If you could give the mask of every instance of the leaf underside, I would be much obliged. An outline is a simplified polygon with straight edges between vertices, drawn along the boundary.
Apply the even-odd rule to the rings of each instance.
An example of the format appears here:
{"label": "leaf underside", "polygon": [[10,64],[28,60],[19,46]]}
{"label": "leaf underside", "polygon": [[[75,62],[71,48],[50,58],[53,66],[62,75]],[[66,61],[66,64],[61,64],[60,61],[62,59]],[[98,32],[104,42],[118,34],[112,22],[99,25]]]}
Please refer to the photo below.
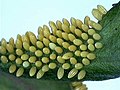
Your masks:
{"label": "leaf underside", "polygon": [[[82,81],[89,81],[87,80],[95,81],[99,81],[103,80],[112,79],[120,77],[120,1],[118,4],[114,5],[114,7],[110,10],[108,12],[103,18],[103,20],[99,22],[103,27],[102,32],[101,30],[100,34],[102,38],[100,42],[102,42],[104,45],[105,46],[101,49],[95,51],[94,53],[96,54],[97,58],[89,65],[84,67],[87,73],[85,77]],[[41,80],[48,80],[65,81],[77,81],[77,76],[73,77],[75,78],[69,79],[67,77],[67,75],[69,71],[65,71],[65,73],[64,77],[60,80],[58,80],[55,72],[57,72],[57,69],[52,71],[52,70],[45,74]],[[5,71],[9,71],[4,68],[4,65],[0,64],[1,68],[2,66],[0,73],[0,79],[4,76],[1,76],[5,74],[6,77],[11,77],[11,75],[7,73],[3,73],[2,71],[7,72]],[[24,74],[22,78],[19,78],[23,80],[23,78],[30,80],[32,78],[25,78],[30,76],[26,75],[28,74]],[[36,77],[31,77],[34,78]],[[26,73],[28,73],[27,71]],[[14,78],[16,78],[15,76]],[[34,80],[33,78],[32,80]]]}
{"label": "leaf underside", "polygon": [[85,67],[86,71],[87,71],[87,75],[85,79],[83,80],[101,80],[99,81],[103,80],[112,79],[120,77],[120,2],[114,6],[103,18],[103,19],[100,23],[103,27],[102,31],[100,33],[101,37],[102,35],[102,40],[99,42],[101,42],[105,45],[104,46],[102,49],[98,50],[95,51],[95,52],[97,56],[96,60],[93,61],[90,65]]}

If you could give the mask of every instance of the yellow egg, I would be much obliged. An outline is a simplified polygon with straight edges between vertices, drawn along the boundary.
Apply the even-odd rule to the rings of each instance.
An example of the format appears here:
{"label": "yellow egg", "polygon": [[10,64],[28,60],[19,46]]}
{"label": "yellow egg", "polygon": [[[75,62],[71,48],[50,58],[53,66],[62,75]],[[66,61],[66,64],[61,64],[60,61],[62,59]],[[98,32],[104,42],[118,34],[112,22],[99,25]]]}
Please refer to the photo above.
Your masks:
{"label": "yellow egg", "polygon": [[57,56],[57,61],[60,63],[65,63],[65,61],[61,56]]}
{"label": "yellow egg", "polygon": [[102,15],[98,9],[94,9],[92,10],[92,14],[98,21],[102,20]]}
{"label": "yellow egg", "polygon": [[81,57],[87,57],[88,53],[87,51],[82,51],[81,53]]}
{"label": "yellow egg", "polygon": [[40,25],[38,28],[38,34],[43,35],[43,29]]}
{"label": "yellow egg", "polygon": [[88,47],[88,48],[90,51],[94,51],[95,49],[94,45],[93,44],[89,44]]}
{"label": "yellow egg", "polygon": [[65,24],[68,26],[70,26],[70,24],[68,20],[64,18],[62,20],[64,25]]}
{"label": "yellow egg", "polygon": [[50,35],[49,37],[50,41],[54,42],[55,44],[57,40],[55,39],[57,39],[54,35]]}
{"label": "yellow egg", "polygon": [[103,44],[99,42],[96,42],[95,45],[96,49],[97,47],[98,49],[103,47]]}
{"label": "yellow egg", "polygon": [[90,62],[87,58],[83,58],[82,61],[83,64],[85,65],[89,65],[90,63]]}
{"label": "yellow egg", "polygon": [[[22,41],[18,39],[17,38],[15,45],[16,48],[21,49],[22,49]],[[27,43],[27,42],[26,41],[26,43]]]}
{"label": "yellow egg", "polygon": [[10,54],[8,57],[10,61],[14,61],[16,57],[14,54]]}
{"label": "yellow egg", "polygon": [[81,20],[77,19],[76,22],[78,28],[81,29],[82,29],[82,26],[83,22]]}
{"label": "yellow egg", "polygon": [[58,30],[56,32],[56,36],[60,38],[62,38],[62,31]]}
{"label": "yellow egg", "polygon": [[58,38],[57,39],[57,43],[61,46],[64,41],[62,40],[64,39]]}
{"label": "yellow egg", "polygon": [[7,52],[5,47],[1,46],[0,47],[0,53],[2,54],[6,54]]}
{"label": "yellow egg", "polygon": [[81,36],[83,40],[87,40],[88,39],[88,35],[86,33],[82,33]]}
{"label": "yellow egg", "polygon": [[56,54],[52,53],[51,55],[50,53],[50,59],[52,60],[56,59]]}
{"label": "yellow egg", "polygon": [[55,64],[57,63],[50,63],[49,66],[50,69],[55,69],[57,65]]}
{"label": "yellow egg", "polygon": [[75,18],[71,17],[70,21],[72,25],[75,25],[73,26],[77,27],[76,20]]}
{"label": "yellow egg", "polygon": [[49,62],[49,58],[45,57],[42,57],[42,62],[44,63],[48,63]]}
{"label": "yellow egg", "polygon": [[88,89],[85,84],[82,84],[81,82],[81,84],[75,87],[74,89],[77,90],[88,90]]}
{"label": "yellow egg", "polygon": [[81,51],[80,50],[76,50],[75,53],[76,56],[81,56]]}
{"label": "yellow egg", "polygon": [[43,38],[43,42],[45,46],[49,46],[50,41],[46,38]]}
{"label": "yellow egg", "polygon": [[74,64],[78,63],[77,62],[76,58],[72,57],[70,59],[70,63],[74,65]]}
{"label": "yellow egg", "polygon": [[56,44],[52,43],[49,43],[49,46],[51,50],[55,50]]}
{"label": "yellow egg", "polygon": [[27,36],[29,40],[29,36],[31,35],[35,35],[34,36],[36,35],[32,32],[28,31],[25,33],[26,38]]}
{"label": "yellow egg", "polygon": [[74,38],[73,43],[78,46],[82,44],[82,41],[79,39],[75,39]]}
{"label": "yellow egg", "polygon": [[74,68],[68,73],[68,78],[73,78],[78,72],[78,70]]}
{"label": "yellow egg", "polygon": [[93,23],[96,23],[92,20],[89,20],[88,23],[89,26],[93,27]]}
{"label": "yellow egg", "polygon": [[44,47],[43,43],[41,41],[37,41],[36,44],[37,47],[41,49]]}
{"label": "yellow egg", "polygon": [[44,72],[40,69],[37,73],[37,74],[36,78],[39,79],[43,77],[45,72]]}
{"label": "yellow egg", "polygon": [[3,37],[1,40],[1,46],[6,47],[7,43],[7,42]]}
{"label": "yellow egg", "polygon": [[57,72],[57,76],[59,80],[60,79],[64,76],[64,69],[60,67]]}
{"label": "yellow egg", "polygon": [[80,46],[80,50],[87,50],[87,46],[83,44],[81,45]]}
{"label": "yellow egg", "polygon": [[30,40],[28,36],[24,35],[22,35],[22,42],[25,42],[30,43]]}
{"label": "yellow egg", "polygon": [[[83,85],[82,84],[82,82],[78,81],[79,82],[75,81],[77,82],[72,82],[72,86],[75,87]],[[79,89],[78,88],[78,90],[79,90]]]}
{"label": "yellow egg", "polygon": [[71,51],[74,51],[78,48],[74,45],[71,45],[67,48]]}
{"label": "yellow egg", "polygon": [[62,24],[62,30],[67,33],[71,32],[70,31],[69,28],[70,27],[65,24]]}
{"label": "yellow egg", "polygon": [[20,49],[16,49],[16,54],[19,56],[21,56],[23,53],[24,52]]}
{"label": "yellow egg", "polygon": [[43,29],[40,25],[38,28],[38,34],[41,34],[39,35],[43,34]]}
{"label": "yellow egg", "polygon": [[70,25],[70,32],[75,33],[75,31],[76,27],[72,25]]}
{"label": "yellow egg", "polygon": [[37,57],[41,57],[43,54],[41,50],[37,50],[36,49],[35,54]]}
{"label": "yellow egg", "polygon": [[88,27],[88,22],[90,19],[89,15],[88,17],[87,15],[84,19],[84,25],[85,23]]}
{"label": "yellow egg", "polygon": [[67,42],[63,42],[62,45],[65,49],[69,49],[67,48],[71,45]]}
{"label": "yellow egg", "polygon": [[34,56],[31,56],[29,59],[30,64],[31,63],[36,63],[34,62],[38,59]]}
{"label": "yellow egg", "polygon": [[81,36],[82,32],[80,29],[75,29],[75,33],[79,38]]}
{"label": "yellow egg", "polygon": [[17,65],[14,64],[10,65],[9,69],[9,73],[14,73],[16,70],[16,66]]}
{"label": "yellow egg", "polygon": [[62,22],[58,20],[57,19],[56,24],[57,28],[61,30],[62,28]]}
{"label": "yellow egg", "polygon": [[106,14],[107,12],[108,11],[104,8],[105,7],[101,5],[97,5],[97,9],[103,14]]}
{"label": "yellow egg", "polygon": [[46,47],[44,48],[43,49],[43,53],[45,54],[49,54],[50,53],[50,49]]}
{"label": "yellow egg", "polygon": [[56,48],[55,46],[55,51],[60,54],[61,52],[62,54],[63,50],[61,47],[57,46]]}
{"label": "yellow egg", "polygon": [[21,57],[22,60],[27,60],[29,57],[29,55],[27,54],[23,54]]}
{"label": "yellow egg", "polygon": [[85,70],[81,70],[78,74],[78,80],[80,80],[84,78],[86,74],[86,71]]}
{"label": "yellow egg", "polygon": [[19,34],[17,34],[17,40],[18,38],[21,42],[22,40],[22,36]]}
{"label": "yellow egg", "polygon": [[24,68],[20,67],[17,71],[16,73],[16,77],[18,77],[22,76],[24,72]]}
{"label": "yellow egg", "polygon": [[30,63],[28,61],[24,61],[23,63],[23,67],[26,68],[30,66]]}
{"label": "yellow egg", "polygon": [[36,51],[36,47],[34,46],[30,46],[29,49],[30,52],[35,52]]}
{"label": "yellow egg", "polygon": [[101,36],[99,34],[95,33],[94,35],[93,33],[93,38],[96,40],[100,40],[101,38]]}
{"label": "yellow egg", "polygon": [[0,58],[1,62],[5,64],[8,63],[8,58],[5,56],[1,56]]}
{"label": "yellow egg", "polygon": [[48,39],[50,35],[50,33],[49,29],[46,25],[44,26],[43,27],[44,31],[43,29],[43,35]]}
{"label": "yellow egg", "polygon": [[69,40],[68,35],[67,33],[63,32],[62,31],[62,35],[63,39],[68,40]]}
{"label": "yellow egg", "polygon": [[36,67],[41,67],[42,66],[42,62],[40,61],[36,61],[35,64]]}
{"label": "yellow egg", "polygon": [[42,68],[42,71],[45,72],[49,71],[49,69],[48,65],[44,65]]}
{"label": "yellow egg", "polygon": [[65,53],[62,57],[64,59],[70,59],[73,55],[73,53],[69,52]]}
{"label": "yellow egg", "polygon": [[14,39],[11,37],[9,40],[9,44],[11,44],[14,48]]}
{"label": "yellow egg", "polygon": [[29,74],[31,77],[34,76],[37,70],[38,69],[34,66],[30,69]]}
{"label": "yellow egg", "polygon": [[53,21],[49,21],[49,26],[52,28],[56,28],[57,30],[57,27]]}
{"label": "yellow egg", "polygon": [[88,59],[92,60],[96,58],[96,57],[94,53],[89,53],[87,56]]}
{"label": "yellow egg", "polygon": [[84,24],[82,24],[82,27],[83,31],[87,32],[89,28],[88,25]]}
{"label": "yellow egg", "polygon": [[90,38],[90,39],[87,40],[87,43],[90,44],[94,44],[94,40]]}
{"label": "yellow egg", "polygon": [[68,63],[64,63],[62,66],[63,69],[69,69],[70,68],[70,64]]}
{"label": "yellow egg", "polygon": [[28,51],[30,46],[29,43],[25,42],[23,42],[23,45],[24,49]]}
{"label": "yellow egg", "polygon": [[56,26],[52,26],[51,29],[53,35],[56,35],[57,30],[58,31]]}
{"label": "yellow egg", "polygon": [[89,29],[88,32],[89,35],[91,35],[95,34],[95,30],[93,29]]}
{"label": "yellow egg", "polygon": [[33,32],[29,31],[30,32],[27,32],[25,36],[27,36],[29,39],[31,35],[32,36],[36,37],[36,36]]}
{"label": "yellow egg", "polygon": [[75,66],[75,68],[79,70],[79,69],[83,68],[83,64],[81,63],[76,63]]}
{"label": "yellow egg", "polygon": [[15,63],[19,65],[22,64],[22,59],[20,58],[16,58],[15,62],[17,62]]}
{"label": "yellow egg", "polygon": [[71,42],[73,42],[74,38],[75,39],[77,38],[72,34],[68,34],[68,37]]}
{"label": "yellow egg", "polygon": [[93,23],[93,28],[97,30],[101,30],[102,28],[102,26],[101,25],[97,23]]}
{"label": "yellow egg", "polygon": [[37,38],[38,36],[38,40],[43,41],[43,38],[45,38],[43,34],[38,34]]}
{"label": "yellow egg", "polygon": [[9,53],[13,53],[14,51],[14,49],[12,45],[11,44],[7,44],[6,48]]}

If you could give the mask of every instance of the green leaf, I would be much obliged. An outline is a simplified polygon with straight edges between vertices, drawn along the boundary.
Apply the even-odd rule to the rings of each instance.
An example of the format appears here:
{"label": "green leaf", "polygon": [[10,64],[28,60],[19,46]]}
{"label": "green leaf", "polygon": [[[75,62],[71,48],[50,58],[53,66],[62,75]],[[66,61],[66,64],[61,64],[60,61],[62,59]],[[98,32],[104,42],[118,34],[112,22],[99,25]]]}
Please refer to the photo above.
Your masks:
{"label": "green leaf", "polygon": [[[114,6],[103,18],[103,20],[99,22],[103,27],[102,32],[101,30],[100,34],[102,37],[101,41],[104,45],[105,46],[101,49],[95,51],[95,53],[97,56],[97,58],[89,65],[84,67],[87,73],[85,78],[81,81],[93,80],[92,81],[98,80],[102,81],[101,80],[113,79],[119,77],[120,77],[120,2]],[[14,88],[12,87],[16,88],[18,90],[25,90],[28,88],[30,88],[32,90],[37,90],[37,88],[40,88],[42,90],[46,90],[48,89],[47,85],[50,86],[50,90],[56,90],[57,87],[57,90],[70,90],[69,83],[70,82],[73,81],[77,81],[77,76],[71,79],[68,79],[67,77],[68,71],[65,71],[65,76],[60,80],[57,79],[56,74],[56,70],[53,71],[51,71],[44,76],[41,80],[37,80],[32,78],[17,78],[13,75],[7,74],[9,73],[5,73],[1,71],[0,72],[0,87],[3,87],[3,90],[7,90],[6,88],[10,89],[8,90],[14,90],[10,88]],[[23,76],[24,77],[28,77],[25,73]],[[6,72],[6,69],[2,68],[4,69],[2,70]],[[4,66],[0,64],[0,66],[4,67]],[[20,84],[16,85],[16,82]],[[58,81],[63,81],[61,82],[56,82]],[[64,82],[66,81],[70,81],[68,82]],[[46,81],[47,80],[49,81]],[[60,87],[61,86],[63,87]]]}
{"label": "green leaf", "polygon": [[44,80],[31,79],[27,78],[18,78],[13,75],[7,74],[9,73],[1,72],[0,70],[0,90],[72,90],[69,82],[61,81]]}
{"label": "green leaf", "polygon": [[102,42],[104,46],[102,49],[98,50],[95,52],[97,56],[97,57],[90,65],[85,67],[85,68],[87,72],[86,78],[83,79],[86,80],[93,80],[91,81],[98,80],[102,80],[113,79],[119,77],[120,77],[120,1],[118,4],[114,5],[114,7],[109,11],[108,12],[104,17],[102,21],[100,21],[100,23],[103,27],[102,31],[100,33],[101,37],[102,35],[102,40],[99,42]]}

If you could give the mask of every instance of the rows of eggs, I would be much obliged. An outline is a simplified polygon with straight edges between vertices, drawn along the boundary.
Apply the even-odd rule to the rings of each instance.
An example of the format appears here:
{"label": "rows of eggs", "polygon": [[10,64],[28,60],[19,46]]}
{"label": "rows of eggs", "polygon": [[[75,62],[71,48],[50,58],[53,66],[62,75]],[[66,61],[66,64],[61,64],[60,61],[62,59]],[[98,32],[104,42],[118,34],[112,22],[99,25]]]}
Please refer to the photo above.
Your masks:
{"label": "rows of eggs", "polygon": [[[1,62],[4,64],[9,64],[9,73],[16,73],[16,76],[19,77],[23,75],[25,70],[29,70],[29,76],[31,77],[36,75],[37,80],[38,79],[43,77],[46,72],[47,72],[52,69],[52,70],[57,68],[58,69],[57,74],[58,79],[61,79],[64,75],[65,70],[69,70],[68,77],[68,78],[72,78],[76,75],[78,75],[78,79],[82,79],[86,76],[86,71],[82,69],[85,66],[90,64],[92,60],[96,59],[96,55],[94,54],[94,50],[102,48],[103,45],[99,41],[102,37],[98,34],[102,27],[100,24],[90,20],[90,17],[86,16],[84,19],[84,24],[81,20],[73,18],[70,19],[70,24],[68,20],[64,18],[62,22],[58,20],[57,19],[56,24],[50,20],[49,25],[51,27],[51,31],[48,26],[44,25],[43,26],[38,28],[38,36],[36,37],[34,33],[30,32],[26,32],[26,34],[22,36],[18,34],[15,43],[13,38],[10,38],[8,44],[4,38],[1,40],[0,49],[0,54]],[[93,13],[94,17],[97,17],[99,21],[100,19],[104,13],[100,13],[99,9],[93,9]],[[99,15],[98,12],[99,11]]]}

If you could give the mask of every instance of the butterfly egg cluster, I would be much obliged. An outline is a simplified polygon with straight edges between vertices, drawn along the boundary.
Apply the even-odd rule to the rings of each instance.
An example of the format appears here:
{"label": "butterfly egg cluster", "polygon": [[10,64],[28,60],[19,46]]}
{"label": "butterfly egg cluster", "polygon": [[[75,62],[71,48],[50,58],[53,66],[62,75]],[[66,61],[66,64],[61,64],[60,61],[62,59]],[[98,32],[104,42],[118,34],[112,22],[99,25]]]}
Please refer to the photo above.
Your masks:
{"label": "butterfly egg cluster", "polygon": [[[94,51],[103,47],[103,43],[99,42],[102,38],[99,33],[102,28],[102,26],[98,23],[97,23],[90,19],[91,18],[87,16],[84,18],[84,22],[78,19],[72,18],[71,17],[70,22],[66,19],[64,17],[62,21],[57,20],[56,23],[55,23],[51,21],[49,23],[50,29],[48,26],[44,25],[43,26],[38,28],[38,34],[37,36],[33,33],[29,31],[24,34],[26,35],[17,35],[17,39],[15,40],[11,37],[8,43],[4,38],[1,40],[0,47],[0,61],[3,65],[7,65],[9,72],[10,73],[14,73],[18,77],[23,76],[21,75],[27,74],[24,72],[28,72],[30,73],[26,73],[31,77],[35,77],[38,79],[42,78],[48,71],[56,69],[57,70],[56,75],[58,79],[62,79],[64,76],[64,74],[68,74],[69,79],[77,76],[78,81],[82,79],[86,76],[87,72],[82,68],[84,67],[92,62],[96,57]],[[101,15],[106,14],[106,10],[100,5],[97,10],[97,11],[93,9],[93,15],[98,18],[99,14]],[[66,73],[64,72],[67,71]]]}
{"label": "butterfly egg cluster", "polygon": [[73,90],[88,90],[88,89],[85,84],[84,84],[81,82],[73,82],[72,84]]}
{"label": "butterfly egg cluster", "polygon": [[92,15],[99,21],[102,20],[103,14],[104,16],[107,12],[107,10],[101,5],[97,5],[97,10],[95,7],[92,11]]}

